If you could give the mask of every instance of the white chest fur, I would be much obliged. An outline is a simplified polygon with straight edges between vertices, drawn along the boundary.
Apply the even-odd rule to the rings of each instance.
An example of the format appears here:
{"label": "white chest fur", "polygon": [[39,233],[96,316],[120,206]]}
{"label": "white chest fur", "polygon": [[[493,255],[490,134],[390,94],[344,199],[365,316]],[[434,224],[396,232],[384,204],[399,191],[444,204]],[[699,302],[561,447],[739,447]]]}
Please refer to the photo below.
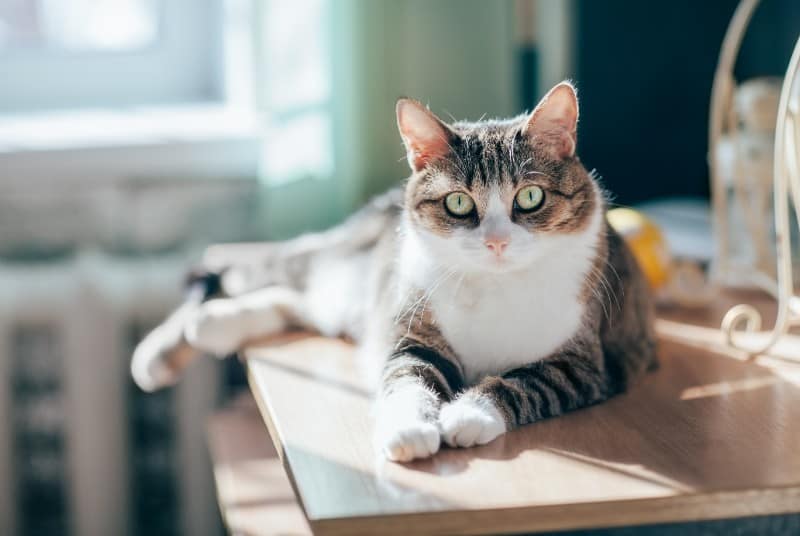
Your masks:
{"label": "white chest fur", "polygon": [[576,333],[582,321],[583,307],[578,298],[581,278],[563,274],[555,280],[533,270],[527,273],[507,274],[500,276],[466,276],[459,286],[458,280],[443,285],[431,297],[430,306],[439,329],[460,358],[468,381],[473,382],[485,375],[499,373],[547,357]]}
{"label": "white chest fur", "polygon": [[421,289],[434,289],[427,303],[441,333],[457,354],[464,368],[467,381],[472,383],[489,374],[497,374],[547,357],[576,334],[582,323],[585,307],[581,299],[584,283],[594,261],[597,236],[603,218],[599,214],[584,232],[546,238],[541,245],[547,252],[527,269],[505,273],[479,273],[455,274],[441,282],[442,269],[428,260],[432,254],[412,232],[404,236],[400,264],[401,281]]}

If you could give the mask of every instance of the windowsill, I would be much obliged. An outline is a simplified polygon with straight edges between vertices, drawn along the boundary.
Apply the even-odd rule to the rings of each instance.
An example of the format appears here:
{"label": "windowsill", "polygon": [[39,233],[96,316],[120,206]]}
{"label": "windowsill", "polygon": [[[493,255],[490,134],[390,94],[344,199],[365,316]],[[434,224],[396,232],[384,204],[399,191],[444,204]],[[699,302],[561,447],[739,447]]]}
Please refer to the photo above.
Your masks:
{"label": "windowsill", "polygon": [[87,174],[94,177],[201,176],[206,177],[257,176],[260,151],[258,123],[255,113],[215,104],[201,104],[166,107],[82,110],[0,115],[0,182],[17,179],[28,181],[43,177],[78,175],[86,178]]}
{"label": "windowsill", "polygon": [[95,109],[0,115],[0,154],[30,151],[39,151],[149,145],[168,143],[207,141],[217,139],[251,138],[256,136],[257,124],[253,113],[237,110],[222,105],[202,104],[166,107],[118,109]]}

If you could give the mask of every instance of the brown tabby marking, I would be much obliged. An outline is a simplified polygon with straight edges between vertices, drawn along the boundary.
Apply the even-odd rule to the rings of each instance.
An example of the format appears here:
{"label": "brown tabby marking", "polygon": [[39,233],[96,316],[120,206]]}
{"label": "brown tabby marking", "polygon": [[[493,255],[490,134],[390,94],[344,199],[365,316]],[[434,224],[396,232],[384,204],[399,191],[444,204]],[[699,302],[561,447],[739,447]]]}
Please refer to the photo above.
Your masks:
{"label": "brown tabby marking", "polygon": [[[633,378],[656,365],[651,303],[643,277],[621,238],[604,221],[595,246],[595,256],[578,298],[586,305],[581,329],[550,356],[494,376],[485,377],[475,385],[466,387],[454,372],[460,362],[437,328],[432,314],[423,315],[413,326],[414,347],[405,345],[408,336],[401,337],[397,352],[390,357],[383,386],[386,394],[392,383],[413,376],[437,395],[430,404],[437,407],[450,401],[488,399],[501,413],[508,429],[600,402],[625,389]],[[402,119],[399,123],[409,150],[409,161],[418,164],[406,188],[406,205],[413,225],[444,237],[457,230],[477,228],[483,219],[492,192],[499,192],[505,206],[512,206],[515,191],[530,184],[542,187],[546,202],[535,212],[510,211],[512,221],[538,234],[571,234],[586,230],[594,214],[606,208],[598,199],[599,187],[574,154],[577,106],[564,105],[564,95],[573,91],[559,86],[550,93],[558,91],[561,102],[549,107],[548,95],[530,117],[520,117],[512,120],[446,125],[429,113],[419,112],[416,117],[440,138],[429,147],[424,139],[413,139],[422,128],[405,133]],[[475,202],[475,211],[466,217],[451,216],[443,205],[446,194],[455,191],[467,192]],[[424,162],[414,158],[415,150],[425,154]],[[537,132],[537,121],[545,122]],[[440,375],[430,369],[439,368]]]}
{"label": "brown tabby marking", "polygon": [[[406,189],[406,206],[413,208],[411,215],[415,222],[436,233],[445,236],[460,227],[472,228],[477,226],[485,211],[492,189],[499,189],[510,207],[516,192],[524,186],[537,185],[544,189],[548,198],[542,209],[531,213],[516,213],[512,215],[513,221],[538,232],[573,233],[583,230],[597,207],[594,185],[577,158],[564,162],[547,162],[542,150],[527,143],[522,131],[526,123],[526,116],[506,121],[494,121],[487,124],[456,123],[448,134],[451,153],[432,163],[412,177]],[[476,214],[465,218],[453,217],[444,208],[444,197],[452,191],[466,191],[476,202]]]}

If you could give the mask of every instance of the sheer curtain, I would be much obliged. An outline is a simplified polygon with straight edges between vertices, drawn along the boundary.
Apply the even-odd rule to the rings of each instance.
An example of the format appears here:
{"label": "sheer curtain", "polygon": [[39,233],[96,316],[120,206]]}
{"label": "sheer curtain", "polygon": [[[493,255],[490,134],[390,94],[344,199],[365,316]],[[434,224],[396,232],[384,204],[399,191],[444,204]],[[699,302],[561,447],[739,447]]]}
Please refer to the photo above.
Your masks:
{"label": "sheer curtain", "polygon": [[394,104],[398,96],[412,96],[430,105],[432,110],[444,118],[474,119],[510,115],[518,111],[512,1],[450,0],[430,1],[300,0],[289,3],[272,0],[262,5],[259,21],[259,91],[266,127],[262,180],[265,188],[266,226],[271,237],[283,237],[336,222],[364,202],[371,195],[398,183],[409,174],[395,125]]}

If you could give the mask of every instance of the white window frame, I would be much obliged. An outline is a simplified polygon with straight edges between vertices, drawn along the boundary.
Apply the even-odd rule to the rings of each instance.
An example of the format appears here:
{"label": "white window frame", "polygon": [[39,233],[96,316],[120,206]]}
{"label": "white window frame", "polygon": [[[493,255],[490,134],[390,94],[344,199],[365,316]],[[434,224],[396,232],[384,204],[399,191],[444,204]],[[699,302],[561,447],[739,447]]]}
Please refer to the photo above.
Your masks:
{"label": "white window frame", "polygon": [[156,105],[221,100],[224,88],[218,83],[223,59],[219,53],[222,48],[222,0],[162,0],[159,11],[157,35],[154,42],[140,49],[116,51],[93,50],[73,51],[43,47],[0,50],[0,113],[62,109]]}
{"label": "white window frame", "polygon": [[[73,177],[98,180],[138,177],[147,178],[171,177],[257,178],[261,148],[253,85],[253,0],[164,0],[158,43],[139,52],[81,53],[23,53],[0,57],[0,100],[14,101],[25,88],[47,89],[47,99],[30,98],[26,104],[18,100],[20,111],[7,114],[0,105],[0,185],[33,185],[40,181],[66,181]],[[52,87],[67,87],[58,78],[74,78],[69,89],[85,93],[59,103],[52,101]],[[95,76],[87,76],[93,69],[119,76],[97,88],[81,86],[83,77],[91,84]],[[153,81],[165,69],[175,74],[167,79]],[[218,38],[205,34],[216,24]],[[5,81],[17,76],[14,87],[5,87]],[[159,104],[144,105],[134,97]],[[242,25],[248,25],[248,32],[241,32]]]}

